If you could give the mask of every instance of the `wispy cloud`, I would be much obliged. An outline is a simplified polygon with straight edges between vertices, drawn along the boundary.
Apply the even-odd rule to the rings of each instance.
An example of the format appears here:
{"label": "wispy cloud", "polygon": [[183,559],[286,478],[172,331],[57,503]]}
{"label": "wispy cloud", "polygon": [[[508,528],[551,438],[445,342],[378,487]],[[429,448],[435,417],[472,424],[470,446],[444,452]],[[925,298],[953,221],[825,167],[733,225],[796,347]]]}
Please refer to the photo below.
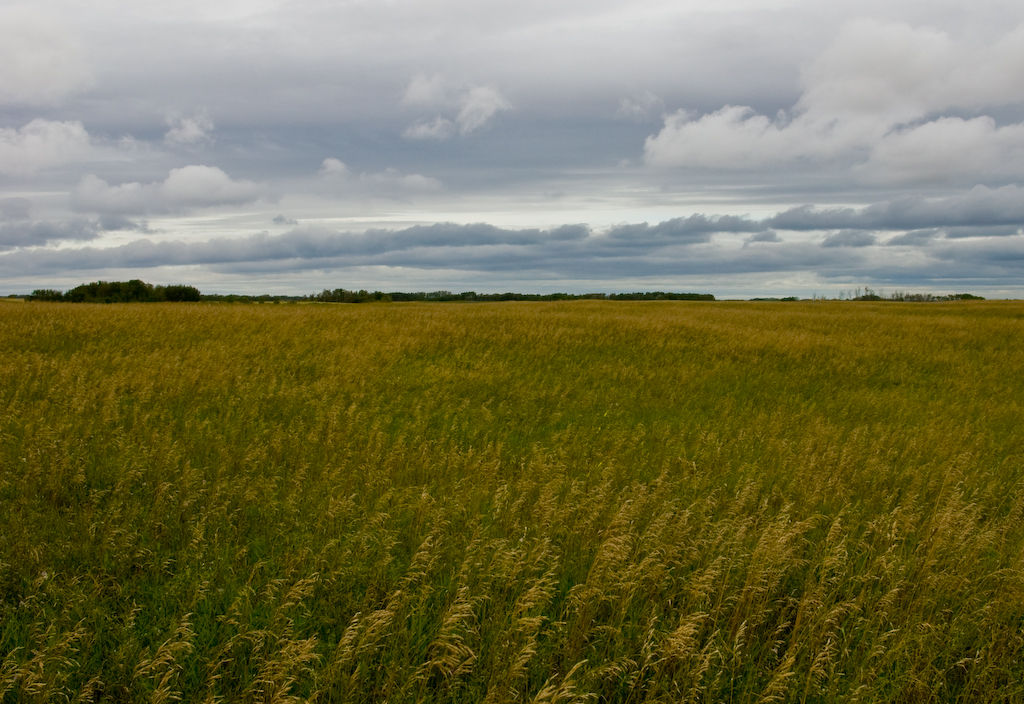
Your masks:
{"label": "wispy cloud", "polygon": [[620,98],[618,108],[615,114],[616,118],[640,122],[644,122],[657,117],[664,112],[664,104],[661,98],[649,91],[643,91],[632,96]]}
{"label": "wispy cloud", "polygon": [[191,115],[174,115],[168,118],[167,123],[170,128],[164,136],[164,143],[172,145],[192,145],[213,142],[209,134],[214,128],[214,124],[203,109]]}
{"label": "wispy cloud", "polygon": [[511,109],[511,105],[495,88],[487,86],[477,86],[467,90],[459,99],[459,111],[455,119],[460,133],[465,134],[475,131],[485,126],[498,112]]}
{"label": "wispy cloud", "polygon": [[345,163],[336,158],[329,157],[324,159],[318,172],[318,176],[331,179],[342,178],[348,175],[348,169]]}
{"label": "wispy cloud", "polygon": [[433,191],[440,190],[442,186],[441,182],[435,178],[417,174],[405,174],[394,168],[390,167],[381,172],[361,174],[360,179],[362,183],[377,186],[382,186],[388,189],[395,189],[413,191]]}
{"label": "wispy cloud", "polygon": [[456,131],[455,122],[438,115],[431,118],[422,118],[410,126],[403,132],[403,136],[410,139],[430,139],[442,141],[452,137]]}
{"label": "wispy cloud", "polygon": [[442,182],[435,178],[416,173],[404,173],[392,166],[378,172],[364,172],[355,177],[344,162],[336,158],[331,157],[323,160],[317,175],[324,184],[330,184],[330,188],[346,192],[368,192],[380,195],[399,195],[418,192],[434,192],[442,189]]}
{"label": "wispy cloud", "polygon": [[235,181],[219,168],[202,165],[192,165],[171,170],[164,181],[148,183],[133,182],[112,185],[92,174],[83,177],[72,194],[72,201],[76,209],[82,212],[136,214],[189,212],[196,209],[230,205],[236,206],[254,202],[268,194],[268,186],[245,180]]}
{"label": "wispy cloud", "polygon": [[457,83],[440,74],[429,76],[417,73],[410,81],[403,97],[403,104],[439,108],[447,112],[448,116],[438,115],[422,117],[404,131],[403,136],[410,139],[423,139],[446,140],[457,134],[465,135],[485,127],[497,113],[511,109],[511,103],[493,86],[472,85]]}

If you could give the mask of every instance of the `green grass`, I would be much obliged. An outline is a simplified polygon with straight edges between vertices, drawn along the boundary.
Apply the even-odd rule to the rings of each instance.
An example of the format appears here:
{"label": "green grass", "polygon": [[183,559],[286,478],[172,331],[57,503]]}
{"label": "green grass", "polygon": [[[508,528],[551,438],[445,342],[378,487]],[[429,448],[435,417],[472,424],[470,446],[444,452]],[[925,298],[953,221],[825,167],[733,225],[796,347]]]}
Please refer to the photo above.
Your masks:
{"label": "green grass", "polygon": [[162,305],[76,306],[36,303],[0,309],[0,687],[1,700],[460,702],[551,701],[1024,702],[1024,348],[1024,305],[1016,302],[790,304],[578,301],[534,304],[299,306]]}

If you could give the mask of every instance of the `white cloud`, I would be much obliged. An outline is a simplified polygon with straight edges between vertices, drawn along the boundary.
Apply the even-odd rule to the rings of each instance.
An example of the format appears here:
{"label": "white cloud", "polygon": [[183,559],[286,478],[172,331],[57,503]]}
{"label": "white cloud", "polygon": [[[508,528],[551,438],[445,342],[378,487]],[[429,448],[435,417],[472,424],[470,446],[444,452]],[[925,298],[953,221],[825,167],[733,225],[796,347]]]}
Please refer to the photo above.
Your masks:
{"label": "white cloud", "polygon": [[94,153],[90,138],[81,122],[76,121],[58,122],[38,118],[19,129],[0,128],[0,173],[18,175],[28,174],[50,167],[87,158]]}
{"label": "white cloud", "polygon": [[178,115],[169,117],[167,122],[170,127],[164,138],[166,144],[188,145],[213,141],[208,133],[214,129],[214,124],[204,111],[200,111],[189,117]]}
{"label": "white cloud", "polygon": [[327,178],[338,178],[346,176],[348,172],[347,166],[340,160],[336,158],[329,157],[324,159],[318,172],[319,176]]}
{"label": "white cloud", "polygon": [[444,140],[450,138],[455,132],[455,124],[450,120],[439,115],[430,120],[422,120],[415,123],[408,128],[403,132],[403,136],[410,139],[427,139]]}
{"label": "white cloud", "polygon": [[405,174],[392,167],[379,172],[363,172],[355,179],[347,165],[337,158],[331,157],[324,159],[317,175],[330,185],[332,192],[339,188],[342,192],[353,193],[381,193],[438,191],[443,187],[438,179],[418,174]]}
{"label": "white cloud", "polygon": [[750,168],[803,155],[798,153],[808,145],[800,143],[796,130],[781,128],[765,116],[755,114],[752,108],[739,106],[726,106],[717,112],[694,119],[687,111],[680,111],[665,118],[665,126],[659,134],[646,140],[645,149],[647,163],[659,166],[696,166],[716,168]]}
{"label": "white cloud", "polygon": [[415,74],[410,80],[402,99],[403,103],[413,105],[428,106],[449,103],[455,88],[443,74],[437,74],[430,76],[423,74]]}
{"label": "white cloud", "polygon": [[390,189],[399,189],[413,191],[436,191],[441,189],[441,182],[437,179],[419,174],[403,174],[395,168],[387,168],[383,172],[375,173],[363,173],[359,179],[365,183],[386,187]]}
{"label": "white cloud", "polygon": [[465,93],[460,100],[461,108],[456,118],[460,133],[465,134],[476,130],[482,127],[496,114],[500,111],[508,110],[512,107],[508,102],[496,89],[484,86],[472,88]]}
{"label": "white cloud", "polygon": [[58,102],[67,96],[87,87],[92,83],[92,76],[86,65],[79,44],[58,19],[21,9],[0,10],[0,103],[31,104],[49,104]]}
{"label": "white cloud", "polygon": [[955,85],[955,72],[962,61],[977,61],[979,57],[970,57],[966,47],[957,47],[946,34],[930,29],[915,29],[905,24],[887,24],[865,19],[847,23],[830,47],[802,71],[801,81],[805,90],[797,106],[798,113],[808,113],[816,122],[832,117],[850,119],[862,115],[893,124],[915,119],[935,109],[942,109],[958,102],[962,93]]}
{"label": "white cloud", "polygon": [[619,107],[615,114],[615,118],[643,122],[660,113],[664,110],[663,102],[657,95],[649,91],[645,91],[629,97],[620,98]]}
{"label": "white cloud", "polygon": [[411,139],[426,139],[445,140],[457,133],[465,135],[482,128],[499,112],[511,109],[511,103],[493,86],[477,86],[457,83],[440,74],[432,76],[417,73],[410,81],[402,100],[404,104],[436,107],[448,112],[450,118],[443,115],[421,118],[403,132],[403,137]]}
{"label": "white cloud", "polygon": [[93,174],[83,177],[72,194],[72,203],[77,210],[87,212],[133,214],[186,212],[194,209],[227,205],[240,205],[253,202],[266,195],[267,186],[249,181],[234,181],[219,168],[202,165],[192,165],[172,170],[164,181],[145,184],[134,182],[113,186]]}
{"label": "white cloud", "polygon": [[888,134],[875,145],[868,160],[854,169],[865,180],[883,183],[910,181],[941,182],[957,177],[1024,176],[1024,124],[997,127],[993,118],[983,116],[968,120],[947,117]]}
{"label": "white cloud", "polygon": [[645,155],[648,165],[746,169],[787,162],[869,156],[868,163],[856,172],[873,181],[885,169],[890,180],[942,180],[953,175],[1019,171],[1012,164],[1020,150],[1022,124],[997,129],[990,117],[964,120],[937,114],[949,109],[973,109],[1018,103],[1024,99],[1024,26],[1012,31],[988,48],[954,42],[946,33],[899,24],[884,24],[869,19],[847,23],[831,46],[801,72],[803,92],[791,114],[781,113],[773,119],[744,106],[731,106],[697,117],[683,109],[666,117],[663,129],[645,141]]}

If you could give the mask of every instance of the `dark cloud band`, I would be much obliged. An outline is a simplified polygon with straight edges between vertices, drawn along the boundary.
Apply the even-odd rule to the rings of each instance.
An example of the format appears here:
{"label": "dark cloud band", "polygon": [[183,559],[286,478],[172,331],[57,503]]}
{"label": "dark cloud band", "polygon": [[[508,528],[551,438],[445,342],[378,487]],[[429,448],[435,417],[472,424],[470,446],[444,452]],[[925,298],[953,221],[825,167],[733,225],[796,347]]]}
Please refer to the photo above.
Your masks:
{"label": "dark cloud band", "polygon": [[[963,281],[1016,282],[1024,271],[1024,235],[997,231],[998,236],[966,238],[941,237],[937,230],[915,230],[885,241],[863,229],[839,230],[822,239],[787,240],[763,228],[764,221],[694,216],[654,224],[622,225],[600,233],[582,224],[549,229],[509,230],[486,224],[461,225],[446,223],[395,230],[369,230],[361,233],[339,232],[321,228],[298,228],[280,235],[262,234],[197,242],[139,240],[109,248],[89,246],[74,248],[25,247],[0,255],[0,276],[51,276],[58,272],[190,266],[228,274],[276,273],[341,270],[370,266],[397,267],[423,271],[456,271],[512,275],[525,280],[571,280],[653,276],[668,277],[742,276],[788,272],[810,272],[826,280],[883,281],[905,286],[917,281]],[[732,246],[712,240],[715,232],[755,233]],[[78,224],[82,240],[94,235],[99,225]],[[893,250],[891,244],[914,247]],[[42,242],[45,232],[30,243]]]}

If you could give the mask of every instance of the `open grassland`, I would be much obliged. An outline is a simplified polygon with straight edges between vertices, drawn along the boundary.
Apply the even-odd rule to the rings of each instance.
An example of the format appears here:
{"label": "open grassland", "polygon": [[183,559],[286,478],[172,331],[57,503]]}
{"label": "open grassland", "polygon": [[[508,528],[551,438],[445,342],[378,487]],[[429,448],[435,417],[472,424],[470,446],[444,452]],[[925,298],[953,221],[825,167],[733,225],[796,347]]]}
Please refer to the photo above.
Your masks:
{"label": "open grassland", "polygon": [[1024,303],[569,303],[548,304],[235,306],[205,304],[96,306],[35,303],[0,308],[0,699],[5,702],[96,701],[594,702],[1022,702],[1024,690]]}

